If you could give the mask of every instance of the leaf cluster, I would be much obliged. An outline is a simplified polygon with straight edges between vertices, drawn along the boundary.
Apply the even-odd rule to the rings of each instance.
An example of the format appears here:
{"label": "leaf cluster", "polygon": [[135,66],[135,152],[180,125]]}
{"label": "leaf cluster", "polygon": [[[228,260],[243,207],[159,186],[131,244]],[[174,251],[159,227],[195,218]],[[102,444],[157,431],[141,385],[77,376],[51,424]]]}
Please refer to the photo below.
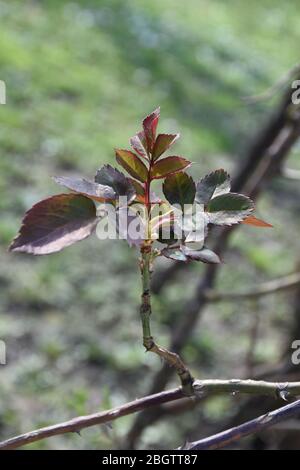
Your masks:
{"label": "leaf cluster", "polygon": [[[43,255],[57,252],[70,245],[87,237],[93,233],[101,217],[97,211],[97,204],[110,204],[119,215],[125,213],[129,221],[138,219],[144,230],[143,235],[134,240],[125,234],[128,242],[137,246],[157,242],[166,246],[159,250],[159,254],[172,259],[185,262],[193,260],[209,263],[220,263],[218,255],[205,247],[205,241],[210,225],[228,225],[244,223],[260,227],[271,226],[253,216],[254,204],[247,196],[231,192],[230,177],[225,170],[219,169],[207,175],[197,183],[186,171],[191,165],[191,161],[182,156],[172,155],[165,155],[177,140],[180,134],[157,134],[157,129],[161,110],[157,108],[142,121],[142,129],[130,139],[131,149],[115,149],[116,161],[128,175],[109,165],[105,165],[98,170],[93,181],[78,177],[64,176],[53,177],[56,182],[72,192],[52,196],[37,203],[25,214],[19,233],[10,246],[11,251],[24,252],[36,255]],[[150,188],[153,180],[161,180],[165,200],[157,196]],[[201,218],[201,234],[192,229],[195,216]],[[184,223],[178,221],[179,215],[183,216]],[[178,236],[178,226],[182,230]]]}

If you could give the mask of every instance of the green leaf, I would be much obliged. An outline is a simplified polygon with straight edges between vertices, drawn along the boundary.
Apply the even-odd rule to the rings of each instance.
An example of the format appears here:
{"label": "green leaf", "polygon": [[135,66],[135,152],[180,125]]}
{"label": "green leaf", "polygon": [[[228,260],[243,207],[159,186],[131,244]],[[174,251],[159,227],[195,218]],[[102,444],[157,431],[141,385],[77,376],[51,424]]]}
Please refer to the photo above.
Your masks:
{"label": "green leaf", "polygon": [[127,196],[129,203],[135,198],[136,192],[134,187],[130,179],[125,177],[125,175],[118,170],[114,168],[110,165],[105,165],[100,169],[98,170],[94,180],[98,183],[102,185],[111,187],[118,196]]}
{"label": "green leaf", "polygon": [[143,162],[133,152],[126,150],[116,149],[116,158],[118,163],[134,178],[142,182],[146,181],[148,176],[148,172],[147,168]]}
{"label": "green leaf", "polygon": [[142,157],[148,160],[149,160],[149,157],[147,149],[147,143],[144,131],[141,131],[134,136],[130,139],[130,143],[135,152],[136,152]]}
{"label": "green leaf", "polygon": [[156,139],[153,150],[152,154],[152,158],[155,162],[180,136],[179,134],[159,134]]}
{"label": "green leaf", "polygon": [[160,109],[159,107],[156,109],[143,120],[143,127],[147,144],[147,148],[148,152],[152,152],[153,146],[155,142],[156,136],[156,132],[159,119],[160,115]]}
{"label": "green leaf", "polygon": [[174,156],[169,157],[165,158],[156,162],[152,168],[151,175],[151,179],[160,179],[175,173],[184,169],[190,166],[191,162],[186,159],[182,157]]}
{"label": "green leaf", "polygon": [[196,192],[196,201],[200,204],[207,204],[211,198],[230,192],[230,177],[228,173],[222,169],[220,169],[207,175],[201,180],[197,183]]}
{"label": "green leaf", "polygon": [[182,251],[186,257],[190,259],[190,260],[199,261],[210,264],[218,264],[221,262],[219,256],[211,250],[205,247],[200,250],[195,250],[190,248],[186,246],[182,246]]}
{"label": "green leaf", "polygon": [[166,178],[163,184],[163,192],[166,198],[171,205],[179,204],[183,210],[184,205],[192,205],[194,202],[196,189],[195,184],[193,180],[190,176],[183,172],[178,172]]}
{"label": "green leaf", "polygon": [[71,190],[84,195],[98,202],[112,201],[116,199],[116,193],[111,187],[98,184],[83,178],[58,176],[53,178],[57,183]]}
{"label": "green leaf", "polygon": [[209,217],[209,223],[220,225],[230,225],[238,223],[245,219],[254,210],[254,205],[253,201],[246,196],[234,193],[230,193],[222,195],[213,198],[207,205],[206,210]]}
{"label": "green leaf", "polygon": [[8,250],[18,252],[24,252],[36,255],[44,255],[57,252],[66,247],[89,236],[93,231],[96,226],[97,221],[95,205],[92,200],[80,194],[60,194],[41,201],[34,205],[26,214],[23,220],[19,233],[10,246]]}

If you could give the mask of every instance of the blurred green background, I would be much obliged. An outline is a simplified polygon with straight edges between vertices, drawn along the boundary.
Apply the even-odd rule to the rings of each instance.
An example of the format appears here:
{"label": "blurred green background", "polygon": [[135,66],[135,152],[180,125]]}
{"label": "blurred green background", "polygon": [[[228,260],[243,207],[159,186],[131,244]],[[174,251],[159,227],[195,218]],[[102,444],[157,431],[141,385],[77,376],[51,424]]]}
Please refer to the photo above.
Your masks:
{"label": "blurred green background", "polygon": [[[299,61],[299,2],[216,0],[177,0],[21,1],[0,1],[0,79],[6,82],[8,103],[0,107],[0,337],[7,344],[7,365],[0,367],[0,435],[3,439],[34,428],[123,403],[146,393],[154,373],[162,366],[158,359],[145,354],[142,346],[138,310],[140,287],[137,266],[137,253],[123,242],[99,241],[94,237],[49,257],[33,257],[7,253],[7,246],[18,229],[25,210],[38,200],[61,191],[51,179],[51,175],[79,174],[90,178],[104,162],[114,163],[114,147],[126,147],[130,136],[139,129],[141,119],[160,104],[161,111],[160,131],[180,131],[182,136],[175,151],[196,162],[192,170],[196,178],[221,166],[230,171],[243,157],[245,150],[276,104],[277,98],[249,105],[242,98],[263,92]],[[253,303],[217,304],[206,309],[203,320],[184,349],[184,356],[197,377],[228,378],[244,374],[251,325],[260,317],[260,336],[254,355],[257,364],[275,363],[281,355],[289,325],[292,319],[288,296],[282,294]],[[272,231],[242,226],[235,234],[218,282],[218,288],[238,290],[292,271],[299,246],[299,182],[274,181],[270,189],[259,201],[257,214],[275,225]],[[185,305],[203,271],[203,266],[198,264],[189,269],[154,300],[153,329],[160,343],[166,344],[175,316],[188,315]],[[31,445],[32,448],[53,449],[117,448],[126,445],[126,435],[133,417],[116,421],[112,427],[98,427],[83,431],[80,438],[77,434],[53,438]],[[139,443],[141,447],[177,447],[200,422],[194,411],[179,417],[170,417],[149,428]],[[210,400],[200,409],[203,419],[211,423],[231,413],[234,401],[228,398]],[[291,166],[300,168],[298,148],[290,158]],[[156,269],[162,269],[168,261],[161,261]]]}

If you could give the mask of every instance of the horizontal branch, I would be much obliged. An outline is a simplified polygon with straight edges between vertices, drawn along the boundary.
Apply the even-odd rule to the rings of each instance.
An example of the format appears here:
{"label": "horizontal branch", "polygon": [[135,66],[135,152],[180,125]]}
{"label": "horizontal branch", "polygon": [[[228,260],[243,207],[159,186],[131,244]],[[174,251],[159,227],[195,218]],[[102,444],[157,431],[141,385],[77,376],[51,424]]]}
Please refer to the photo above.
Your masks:
{"label": "horizontal branch", "polygon": [[256,298],[291,289],[299,285],[300,285],[300,272],[296,272],[264,283],[257,287],[243,292],[218,292],[213,290],[209,290],[205,291],[204,295],[206,300],[210,302],[232,301],[241,300],[246,300]]}
{"label": "horizontal branch", "polygon": [[254,419],[243,424],[201,440],[185,444],[183,448],[190,450],[212,450],[224,448],[247,436],[261,431],[297,415],[300,414],[300,399],[292,403]]}
{"label": "horizontal branch", "polygon": [[119,407],[105,411],[84,416],[77,417],[67,421],[35,430],[9,439],[0,443],[0,450],[6,450],[13,449],[53,436],[73,432],[77,433],[83,429],[93,426],[109,423],[121,417],[132,414],[144,409],[176,400],[184,397],[180,387],[168,391],[148,396],[125,404]]}
{"label": "horizontal branch", "polygon": [[[9,439],[0,443],[0,450],[14,449],[52,436],[59,435],[71,432],[78,432],[85,428],[111,422],[121,417],[132,414],[145,409],[181,399],[192,399],[195,397],[187,398],[183,393],[180,387],[171,390],[144,397],[110,410],[79,417],[57,424],[38,429]],[[244,394],[251,394],[278,397],[285,400],[290,396],[300,396],[300,382],[281,383],[250,380],[240,380],[196,380],[193,385],[196,398],[211,395],[228,393],[235,394],[239,393]]]}
{"label": "horizontal branch", "polygon": [[247,394],[269,396],[276,398],[281,398],[286,401],[289,396],[300,396],[300,382],[288,382],[284,383],[276,382],[271,382],[251,380],[230,379],[232,380],[202,380],[204,381],[196,380],[194,383],[195,396],[213,395],[226,393],[235,394]]}

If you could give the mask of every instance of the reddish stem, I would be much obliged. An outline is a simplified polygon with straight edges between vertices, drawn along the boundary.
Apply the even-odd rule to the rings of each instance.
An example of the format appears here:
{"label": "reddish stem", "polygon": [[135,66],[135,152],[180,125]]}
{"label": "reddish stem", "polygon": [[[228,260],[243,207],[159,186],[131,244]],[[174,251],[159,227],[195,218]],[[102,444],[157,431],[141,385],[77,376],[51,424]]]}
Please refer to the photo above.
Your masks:
{"label": "reddish stem", "polygon": [[148,175],[147,180],[145,183],[145,204],[148,212],[148,216],[150,214],[151,206],[150,188],[151,184],[151,175],[152,163],[152,159],[151,157],[149,164]]}

